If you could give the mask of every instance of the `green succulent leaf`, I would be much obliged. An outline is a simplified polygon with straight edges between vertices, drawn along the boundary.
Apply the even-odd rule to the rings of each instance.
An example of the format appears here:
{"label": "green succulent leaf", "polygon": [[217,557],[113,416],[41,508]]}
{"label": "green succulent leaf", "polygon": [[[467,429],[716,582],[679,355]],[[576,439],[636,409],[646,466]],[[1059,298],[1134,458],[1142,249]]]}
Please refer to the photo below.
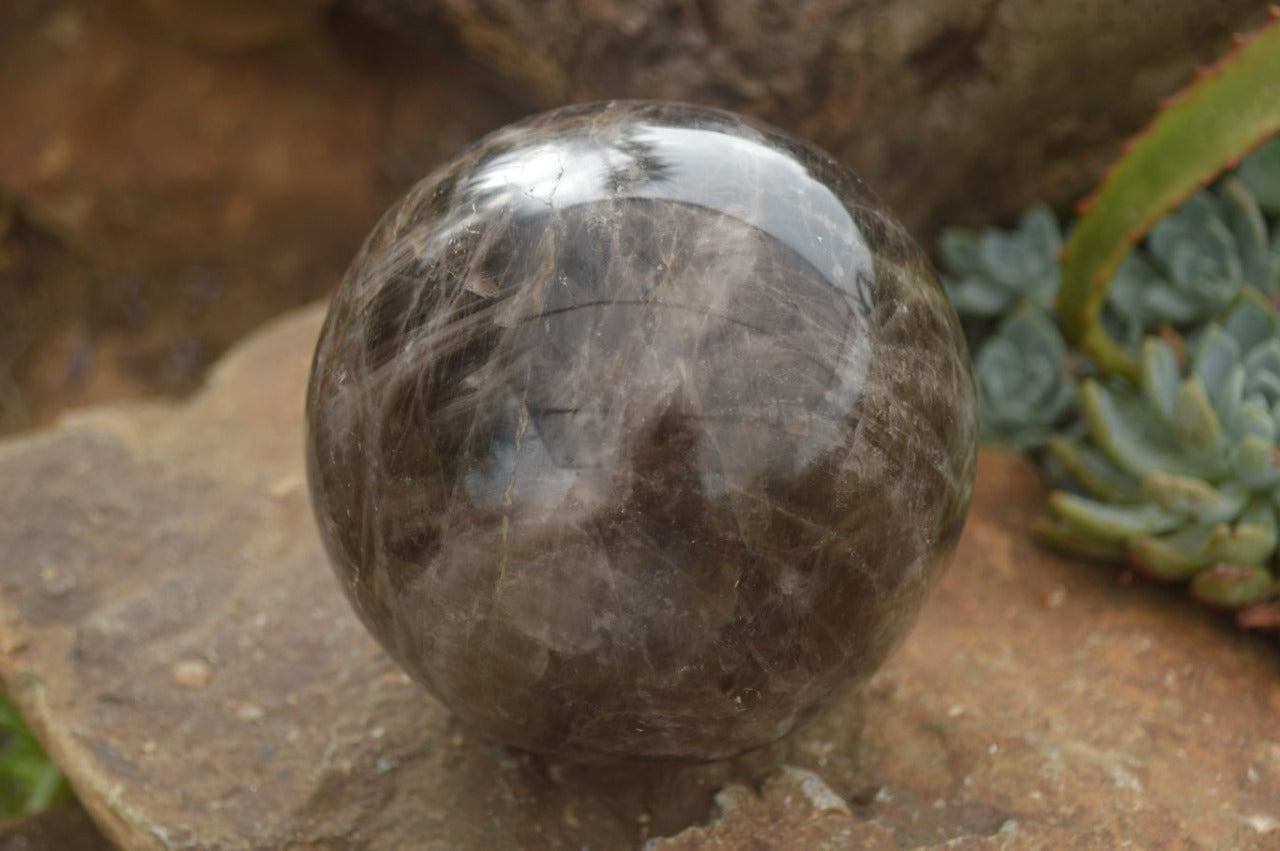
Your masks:
{"label": "green succulent leaf", "polygon": [[1011,301],[1010,294],[1000,289],[990,286],[989,282],[977,277],[967,277],[948,283],[948,292],[954,308],[958,314],[983,319],[989,319],[1000,315],[1008,309]]}
{"label": "green succulent leaf", "polygon": [[1113,392],[1094,380],[1087,380],[1080,387],[1080,403],[1092,437],[1098,445],[1118,467],[1136,476],[1142,477],[1154,472],[1165,472],[1181,475],[1217,478],[1212,467],[1183,453],[1158,418],[1135,397]]}
{"label": "green succulent leaf", "polygon": [[1249,492],[1239,486],[1219,489],[1199,478],[1153,471],[1142,480],[1143,491],[1152,502],[1170,512],[1204,523],[1216,523],[1237,516],[1248,502]]}
{"label": "green succulent leaf", "polygon": [[1221,202],[1224,220],[1233,236],[1235,254],[1239,261],[1244,279],[1257,289],[1266,292],[1270,287],[1272,274],[1267,225],[1255,197],[1237,176],[1228,176],[1219,183],[1218,196]]}
{"label": "green succulent leaf", "polygon": [[939,239],[939,251],[944,271],[944,280],[954,307],[963,318],[990,319],[1005,313],[1018,304],[1030,304],[1046,311],[1052,304],[1061,279],[1058,258],[1062,245],[1062,237],[1056,216],[1046,205],[1037,204],[1025,211],[1016,229],[1009,231],[990,229],[980,232],[967,228],[951,228],[944,230]]}
{"label": "green succulent leaf", "polygon": [[1238,170],[1238,176],[1242,184],[1246,187],[1262,209],[1273,215],[1280,216],[1280,138],[1276,138],[1258,148],[1243,161]]}
{"label": "green succulent leaf", "polygon": [[1243,564],[1262,564],[1272,555],[1277,543],[1277,520],[1274,508],[1265,501],[1259,500],[1252,504],[1233,525],[1222,523],[1216,524],[1204,545],[1204,552],[1209,561]]}
{"label": "green succulent leaf", "polygon": [[1052,435],[1054,427],[1073,409],[1076,389],[1066,364],[1066,347],[1057,328],[1041,309],[1025,304],[1006,319],[996,334],[983,345],[974,361],[982,438],[1021,448],[1037,447],[1046,443]]}
{"label": "green succulent leaf", "polygon": [[1280,338],[1272,338],[1254,347],[1245,358],[1244,363],[1245,378],[1244,393],[1251,396],[1258,395],[1262,397],[1268,408],[1280,399]]}
{"label": "green succulent leaf", "polygon": [[1216,386],[1225,380],[1233,366],[1240,362],[1241,354],[1240,346],[1234,337],[1226,332],[1220,326],[1212,325],[1205,330],[1198,343],[1192,362],[1192,373],[1200,378],[1205,386]]}
{"label": "green succulent leaf", "polygon": [[1180,385],[1174,405],[1173,430],[1180,444],[1190,454],[1201,457],[1220,452],[1223,446],[1223,427],[1210,399],[1204,383],[1199,376],[1192,376]]}
{"label": "green succulent leaf", "polygon": [[1249,434],[1240,440],[1235,459],[1235,475],[1238,481],[1255,490],[1266,490],[1280,485],[1280,452],[1274,442],[1258,435]]}
{"label": "green succulent leaf", "polygon": [[1068,528],[1079,532],[1089,539],[1120,543],[1136,537],[1161,534],[1177,528],[1181,522],[1180,516],[1153,505],[1112,505],[1058,490],[1050,496],[1050,506],[1056,518]]}
{"label": "green succulent leaf", "polygon": [[1064,523],[1041,518],[1033,524],[1032,531],[1041,542],[1065,554],[1076,557],[1101,561],[1117,561],[1124,555],[1125,549],[1124,544],[1115,540],[1095,537],[1080,529]]}
{"label": "green succulent leaf", "polygon": [[1266,301],[1257,293],[1246,291],[1242,296],[1229,310],[1223,318],[1222,326],[1227,333],[1236,340],[1240,351],[1248,352],[1265,341],[1276,336],[1278,331],[1276,317]]}
{"label": "green succulent leaf", "polygon": [[1048,450],[1071,478],[1095,497],[1113,503],[1132,503],[1140,501],[1145,497],[1139,479],[1116,466],[1106,455],[1081,440],[1056,436],[1048,443]]}
{"label": "green succulent leaf", "polygon": [[1274,581],[1268,570],[1260,565],[1220,563],[1199,572],[1191,582],[1191,591],[1196,598],[1208,604],[1224,608],[1238,608],[1256,603],[1267,597],[1273,589]]}
{"label": "green succulent leaf", "polygon": [[1127,553],[1130,563],[1146,574],[1165,581],[1186,581],[1213,562],[1204,551],[1213,529],[1212,525],[1200,524],[1185,527],[1163,536],[1137,538],[1129,543]]}
{"label": "green succulent leaf", "polygon": [[973,228],[959,227],[944,228],[939,237],[939,251],[943,264],[952,272],[963,275],[981,272],[981,261],[978,248],[979,232]]}
{"label": "green succulent leaf", "polygon": [[1154,410],[1161,414],[1166,422],[1172,423],[1179,389],[1182,380],[1176,356],[1171,346],[1163,339],[1156,337],[1150,337],[1143,341],[1140,382],[1144,394]]}

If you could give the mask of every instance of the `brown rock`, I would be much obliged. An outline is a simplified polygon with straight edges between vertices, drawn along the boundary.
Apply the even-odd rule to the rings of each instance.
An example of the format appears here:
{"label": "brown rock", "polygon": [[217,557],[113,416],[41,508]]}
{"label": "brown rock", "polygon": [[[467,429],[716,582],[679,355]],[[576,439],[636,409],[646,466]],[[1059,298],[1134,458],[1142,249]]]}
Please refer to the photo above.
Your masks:
{"label": "brown rock", "polygon": [[[215,356],[263,320],[331,293],[365,235],[385,207],[442,156],[515,116],[517,110],[480,86],[455,47],[416,53],[366,27],[345,26],[325,14],[329,0],[194,2],[187,0],[70,0],[5,3],[0,19],[0,233],[0,428],[44,421],[60,406],[155,393],[193,390]],[[5,386],[12,371],[22,396]]]}
{"label": "brown rock", "polygon": [[35,815],[9,821],[0,822],[0,851],[110,851],[114,846],[104,837],[81,807],[73,804],[54,808]]}
{"label": "brown rock", "polygon": [[[1186,603],[1178,592],[1116,583],[1113,572],[1046,556],[1023,532],[1040,499],[1039,485],[1023,463],[993,454],[982,457],[974,511],[954,565],[912,636],[868,691],[863,727],[858,701],[848,700],[782,745],[746,760],[675,773],[657,768],[620,772],[550,764],[474,739],[393,667],[359,625],[325,566],[302,484],[302,390],[322,311],[314,308],[284,320],[239,347],[214,370],[207,389],[187,405],[142,405],[85,412],[49,431],[0,446],[0,622],[0,674],[103,829],[124,848],[257,847],[360,848],[621,848],[666,835],[674,847],[787,848],[856,839],[908,848],[1111,848],[1127,840],[1139,847],[1268,848],[1280,841],[1275,802],[1280,796],[1280,661],[1273,641],[1236,633],[1226,620]],[[175,682],[175,665],[208,664],[211,675],[200,689]],[[718,820],[677,836],[711,811],[714,791],[729,784]],[[781,764],[761,794],[743,791]]]}
{"label": "brown rock", "polygon": [[411,37],[430,37],[439,27],[421,11],[435,8],[472,52],[532,103],[544,106],[585,99],[635,97],[679,99],[728,107],[767,119],[818,142],[861,174],[910,226],[927,235],[941,221],[989,221],[1041,197],[1063,206],[1090,188],[1121,142],[1154,112],[1158,98],[1189,81],[1193,64],[1214,58],[1226,47],[1233,31],[1257,27],[1267,5],[1253,0],[1147,0],[1125,3],[1069,3],[1040,0],[873,0],[869,2],[830,0],[545,0],[347,0]]}

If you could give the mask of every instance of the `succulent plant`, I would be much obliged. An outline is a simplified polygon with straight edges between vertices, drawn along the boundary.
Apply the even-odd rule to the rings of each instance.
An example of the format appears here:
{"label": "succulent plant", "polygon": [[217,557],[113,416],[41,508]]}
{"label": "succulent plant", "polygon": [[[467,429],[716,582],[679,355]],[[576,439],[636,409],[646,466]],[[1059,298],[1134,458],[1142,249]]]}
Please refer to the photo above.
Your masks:
{"label": "succulent plant", "polygon": [[1280,216],[1280,136],[1264,144],[1246,158],[1239,166],[1237,176],[1255,198],[1263,211],[1274,216]]}
{"label": "succulent plant", "polygon": [[939,240],[939,248],[944,271],[943,280],[955,308],[963,319],[992,319],[1009,313],[1021,303],[1028,302],[1046,311],[1051,307],[1060,283],[1058,256],[1063,244],[1061,228],[1052,210],[1043,204],[1036,204],[1024,212],[1016,229],[1009,231],[992,228],[980,230],[958,227],[944,229]]}
{"label": "succulent plant", "polygon": [[[1078,421],[1076,381],[1091,365],[1087,357],[1069,356],[1059,325],[1049,312],[1061,282],[1062,228],[1048,206],[1029,207],[1014,230],[951,228],[943,231],[939,246],[946,287],[965,325],[975,357],[982,439],[1022,450],[1043,448],[1055,433]],[[1111,282],[1101,320],[1111,337],[1120,340],[1135,361],[1147,334],[1170,328],[1191,336],[1249,290],[1273,296],[1280,292],[1280,225],[1270,237],[1267,213],[1280,210],[1280,139],[1263,146],[1243,161],[1236,174],[1219,179],[1211,188],[1197,192],[1155,225],[1147,239],[1121,264]]]}
{"label": "succulent plant", "polygon": [[1164,580],[1189,580],[1195,597],[1221,607],[1238,608],[1261,602],[1276,594],[1277,509],[1280,505],[1280,316],[1260,294],[1245,290],[1219,319],[1188,340],[1189,364],[1181,368],[1178,346],[1165,337],[1150,336],[1143,340],[1140,383],[1084,381],[1078,394],[1088,433],[1080,439],[1057,437],[1050,442],[1051,453],[1085,494],[1061,490],[1050,497],[1052,519],[1038,529],[1048,542],[1079,554],[1126,561],[1144,574]]}
{"label": "succulent plant", "polygon": [[1003,321],[994,335],[984,341],[975,358],[974,368],[977,387],[981,436],[984,441],[1001,443],[1021,450],[1042,448],[1075,412],[1076,384],[1069,364],[1066,346],[1056,325],[1044,311],[1025,302]]}
{"label": "succulent plant", "polygon": [[1142,249],[1134,251],[1119,267],[1109,289],[1107,305],[1122,338],[1137,341],[1143,332],[1168,324],[1184,327],[1205,323],[1223,310],[1247,284],[1265,293],[1272,289],[1274,273],[1266,223],[1256,198],[1241,180],[1230,175],[1210,190],[1199,191],[1153,227]]}

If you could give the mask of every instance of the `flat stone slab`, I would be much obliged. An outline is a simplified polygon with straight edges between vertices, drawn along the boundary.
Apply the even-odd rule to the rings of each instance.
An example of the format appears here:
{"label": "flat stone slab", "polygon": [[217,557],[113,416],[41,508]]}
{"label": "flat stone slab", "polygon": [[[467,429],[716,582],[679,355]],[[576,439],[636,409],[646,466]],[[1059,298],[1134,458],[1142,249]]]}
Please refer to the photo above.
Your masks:
{"label": "flat stone slab", "polygon": [[0,675],[66,772],[95,821],[124,848],[626,848],[650,842],[653,849],[830,847],[1111,848],[1131,839],[1138,847],[1259,848],[1280,846],[1280,658],[1274,638],[1238,634],[1228,620],[1184,602],[1179,590],[1118,583],[1114,572],[1057,558],[1038,549],[1024,531],[1042,499],[1033,471],[1014,458],[984,454],[974,509],[956,561],[912,636],[862,697],[853,695],[787,742],[730,763],[676,769],[660,767],[585,768],[545,762],[474,737],[395,668],[356,621],[325,562],[309,510],[302,464],[302,390],[323,308],[314,307],[282,319],[232,350],[192,401],[87,410],[50,429],[0,447]]}

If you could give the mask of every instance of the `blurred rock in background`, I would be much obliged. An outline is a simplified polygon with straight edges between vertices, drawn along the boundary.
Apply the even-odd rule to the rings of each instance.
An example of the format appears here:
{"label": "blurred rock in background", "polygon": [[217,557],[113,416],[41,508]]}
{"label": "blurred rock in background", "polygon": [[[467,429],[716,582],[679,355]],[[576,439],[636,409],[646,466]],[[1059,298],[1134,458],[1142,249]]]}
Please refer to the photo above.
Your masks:
{"label": "blurred rock in background", "polygon": [[397,0],[96,0],[10,0],[0,7],[0,393],[0,433],[46,422],[63,407],[110,399],[190,391],[219,352],[271,315],[330,293],[366,233],[396,195],[465,143],[522,114],[568,101],[616,97],[674,98],[738,109],[814,140],[855,168],[929,246],[940,222],[998,221],[1038,197],[1064,207],[1090,187],[1124,139],[1151,116],[1158,98],[1185,83],[1194,65],[1219,55],[1234,33],[1258,26],[1267,6],[1258,0],[1143,0],[1129,3],[980,0]]}
{"label": "blurred rock in background", "polygon": [[409,41],[436,38],[442,20],[471,54],[503,80],[512,95],[536,107],[597,98],[646,97],[688,100],[731,108],[769,120],[815,141],[858,171],[923,238],[944,222],[980,222],[1008,215],[1038,198],[1067,204],[1090,188],[1123,139],[1150,118],[1159,98],[1187,82],[1193,65],[1217,58],[1235,32],[1253,30],[1265,19],[1267,3],[1256,0],[1141,0],[1125,3],[1022,0],[470,0],[340,0]]}

